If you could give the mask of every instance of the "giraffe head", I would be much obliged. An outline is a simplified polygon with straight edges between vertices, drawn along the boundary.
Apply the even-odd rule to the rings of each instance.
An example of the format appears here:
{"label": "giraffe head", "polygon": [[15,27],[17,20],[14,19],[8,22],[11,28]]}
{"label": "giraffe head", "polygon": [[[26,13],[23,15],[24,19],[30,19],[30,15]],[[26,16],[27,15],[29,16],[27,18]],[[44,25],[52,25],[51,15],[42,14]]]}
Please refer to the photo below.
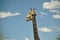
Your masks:
{"label": "giraffe head", "polygon": [[32,20],[32,16],[35,14],[34,9],[30,9],[30,10],[26,18],[26,21],[28,21]]}

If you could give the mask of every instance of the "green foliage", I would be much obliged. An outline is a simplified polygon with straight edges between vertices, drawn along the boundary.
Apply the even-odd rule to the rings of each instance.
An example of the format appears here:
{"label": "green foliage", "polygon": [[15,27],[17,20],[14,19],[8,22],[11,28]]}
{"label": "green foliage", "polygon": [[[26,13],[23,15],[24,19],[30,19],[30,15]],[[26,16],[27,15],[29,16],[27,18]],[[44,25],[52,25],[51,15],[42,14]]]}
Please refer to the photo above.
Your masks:
{"label": "green foliage", "polygon": [[3,34],[4,33],[0,32],[0,40],[3,40]]}
{"label": "green foliage", "polygon": [[60,40],[60,34],[57,38],[57,40]]}

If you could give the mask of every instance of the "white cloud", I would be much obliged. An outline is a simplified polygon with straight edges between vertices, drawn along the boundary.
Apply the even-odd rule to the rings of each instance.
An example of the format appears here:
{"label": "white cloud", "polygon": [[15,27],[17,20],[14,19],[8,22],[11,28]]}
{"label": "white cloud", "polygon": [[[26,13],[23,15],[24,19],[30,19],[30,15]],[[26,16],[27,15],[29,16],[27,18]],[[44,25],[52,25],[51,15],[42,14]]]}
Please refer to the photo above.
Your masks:
{"label": "white cloud", "polygon": [[10,39],[13,40],[17,40],[15,39]]}
{"label": "white cloud", "polygon": [[0,18],[6,18],[7,17],[14,16],[21,15],[19,13],[15,13],[7,12],[0,12]]}
{"label": "white cloud", "polygon": [[60,12],[59,10],[49,10],[50,12],[57,13],[59,14]]}
{"label": "white cloud", "polygon": [[41,27],[43,28],[38,28],[39,31],[48,32],[52,32],[53,30],[46,27]]}
{"label": "white cloud", "polygon": [[60,8],[60,2],[58,1],[53,1],[51,0],[51,2],[47,2],[43,3],[43,8],[50,9]]}
{"label": "white cloud", "polygon": [[[45,2],[43,3],[43,8],[45,8],[45,9],[49,9],[52,13],[53,11],[55,12],[58,11],[59,12],[59,10],[58,9],[60,8],[60,1],[57,0],[52,0],[50,2]],[[51,10],[52,10],[52,11]],[[55,11],[54,10],[55,10]]]}
{"label": "white cloud", "polygon": [[40,13],[40,17],[48,16],[47,15],[47,13],[41,12]]}
{"label": "white cloud", "polygon": [[60,19],[60,14],[55,14],[54,16],[53,14],[53,18]]}
{"label": "white cloud", "polygon": [[29,38],[27,37],[25,37],[24,40],[29,40]]}
{"label": "white cloud", "polygon": [[5,40],[17,40],[15,39],[2,39]]}
{"label": "white cloud", "polygon": [[42,15],[48,15],[46,13],[42,12],[39,13]]}

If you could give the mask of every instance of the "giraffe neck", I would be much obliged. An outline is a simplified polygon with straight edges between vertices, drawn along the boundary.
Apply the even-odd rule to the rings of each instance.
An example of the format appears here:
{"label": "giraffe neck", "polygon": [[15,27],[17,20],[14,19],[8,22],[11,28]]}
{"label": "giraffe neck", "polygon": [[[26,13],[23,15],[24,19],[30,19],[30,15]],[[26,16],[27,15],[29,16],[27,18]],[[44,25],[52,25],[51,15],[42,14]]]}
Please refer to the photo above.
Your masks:
{"label": "giraffe neck", "polygon": [[40,40],[38,34],[37,26],[36,21],[36,17],[34,16],[32,16],[33,28],[34,36],[34,40]]}

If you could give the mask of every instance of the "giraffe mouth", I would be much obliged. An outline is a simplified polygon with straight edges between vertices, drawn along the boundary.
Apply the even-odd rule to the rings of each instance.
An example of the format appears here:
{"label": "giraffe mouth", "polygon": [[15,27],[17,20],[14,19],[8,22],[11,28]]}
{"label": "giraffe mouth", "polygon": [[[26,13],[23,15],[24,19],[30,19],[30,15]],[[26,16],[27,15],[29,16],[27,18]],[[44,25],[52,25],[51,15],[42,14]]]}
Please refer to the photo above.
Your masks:
{"label": "giraffe mouth", "polygon": [[27,17],[26,20],[27,21],[33,20],[30,18],[32,17]]}

